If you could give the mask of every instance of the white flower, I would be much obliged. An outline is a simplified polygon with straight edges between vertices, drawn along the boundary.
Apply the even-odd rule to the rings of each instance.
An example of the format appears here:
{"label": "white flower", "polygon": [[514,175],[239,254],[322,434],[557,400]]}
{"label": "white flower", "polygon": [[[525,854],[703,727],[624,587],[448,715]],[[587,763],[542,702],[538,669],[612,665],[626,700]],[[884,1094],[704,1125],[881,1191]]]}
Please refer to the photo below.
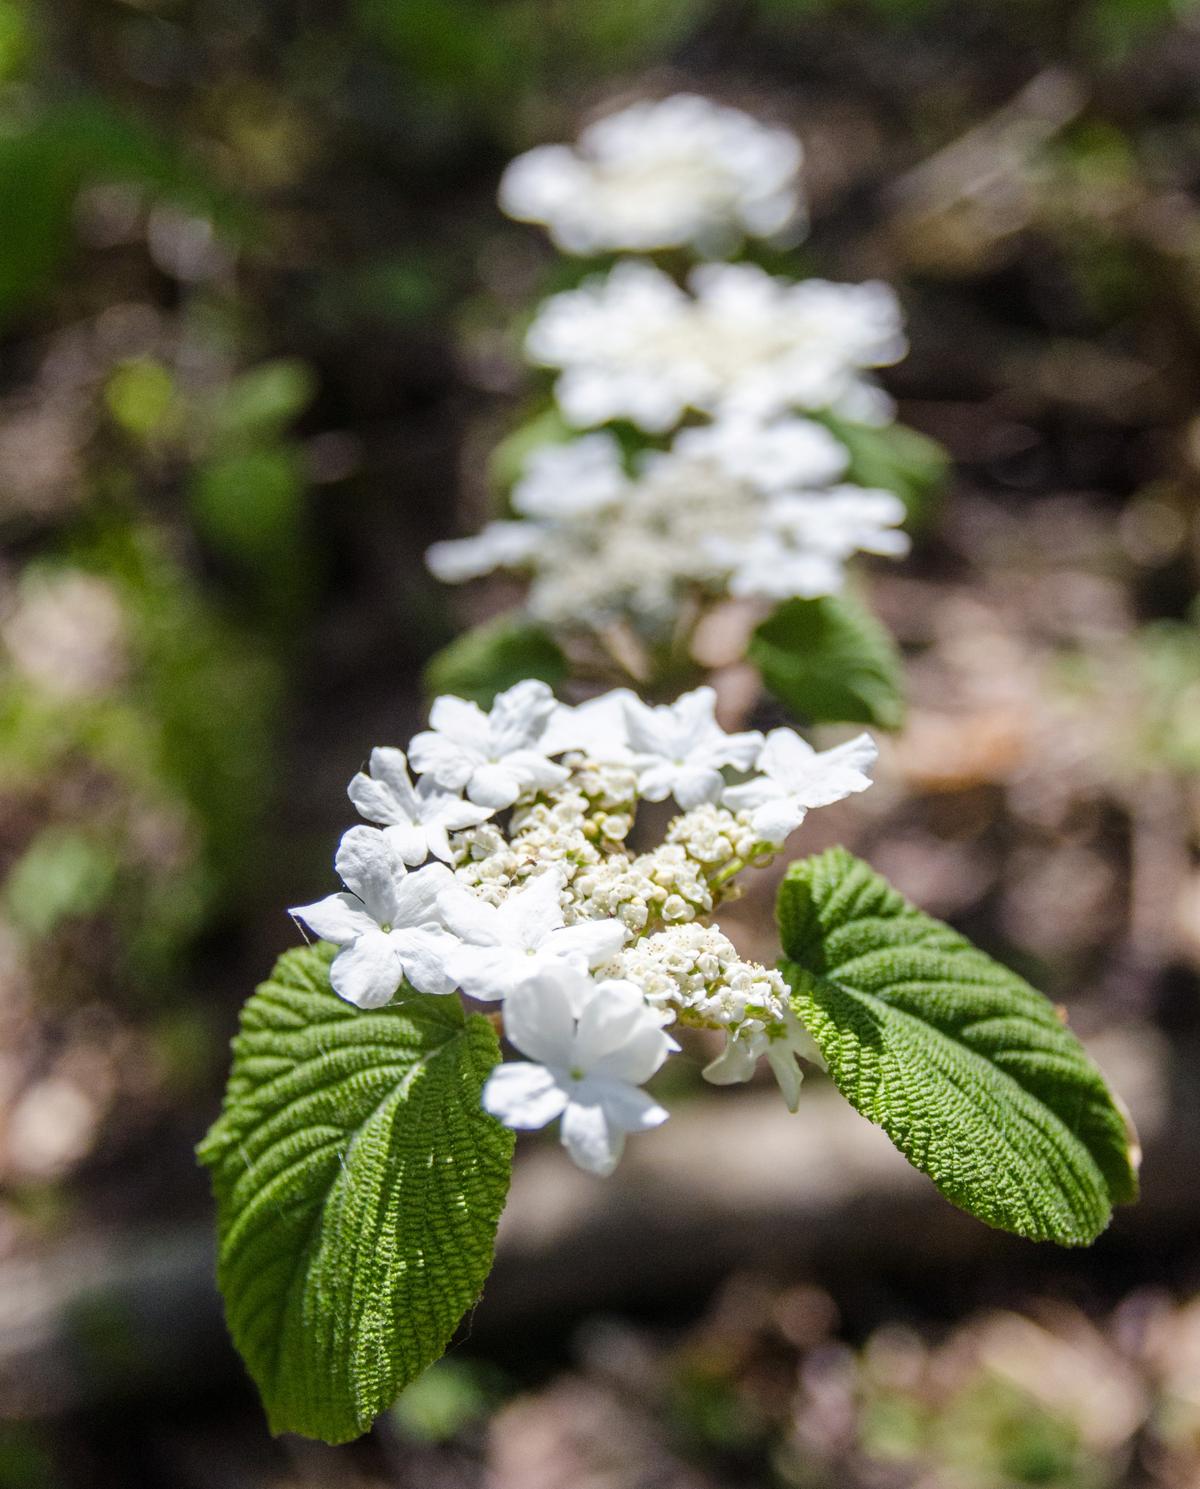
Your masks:
{"label": "white flower", "polygon": [[719,770],[727,764],[744,770],[752,764],[762,745],[762,735],[756,732],[727,735],[715,719],[716,694],[711,687],[701,687],[680,697],[673,704],[649,706],[637,699],[624,702],[628,736],[638,774],[639,792],[649,801],[661,801],[671,794],[684,809],[719,798],[724,782]]}
{"label": "white flower", "polygon": [[789,131],[767,127],[745,114],[694,95],[680,94],[661,101],[640,101],[585,128],[575,149],[561,145],[541,146],[513,160],[502,179],[499,204],[510,217],[546,225],[555,244],[569,253],[590,254],[610,250],[641,250],[688,245],[713,254],[735,246],[743,233],[768,238],[802,222],[803,208],[796,180],[801,161],[801,146]]}
{"label": "white flower", "polygon": [[382,747],[371,750],[369,775],[359,771],[348,785],[348,796],[365,819],[385,826],[385,834],[407,865],[422,864],[430,854],[448,863],[452,858],[447,832],[477,826],[492,815],[492,808],[465,802],[457,792],[444,789],[431,777],[422,778],[413,789],[404,752],[394,748]]}
{"label": "white flower", "polygon": [[377,1008],[390,1001],[404,978],[419,992],[444,995],[456,986],[446,970],[446,958],[454,943],[439,922],[437,895],[453,881],[449,869],[438,863],[408,874],[398,852],[382,831],[367,827],[354,827],[342,837],[334,864],[349,892],[335,894],[312,904],[291,909],[288,913],[303,920],[316,935],[341,947],[331,966],[331,985],[341,997],[362,1008]]}
{"label": "white flower", "polygon": [[488,715],[477,704],[448,695],[435,699],[430,712],[431,729],[414,736],[408,753],[413,766],[450,791],[464,790],[472,802],[497,810],[510,806],[525,792],[551,788],[566,780],[569,772],[548,760],[540,741],[557,704],[549,687],[541,681],[525,680],[497,696]]}
{"label": "white flower", "polygon": [[844,286],[814,279],[797,282],[772,276],[752,264],[707,264],[692,271],[688,295],[652,264],[622,260],[605,276],[597,276],[542,303],[529,329],[525,345],[534,362],[561,369],[555,392],[566,419],[581,428],[626,418],[650,433],[674,429],[687,409],[764,421],[789,410],[830,408],[857,417],[886,414],[886,400],[863,376],[867,370],[897,362],[907,350],[894,291],[880,282]]}
{"label": "white flower", "polygon": [[580,1167],[601,1175],[611,1173],[620,1157],[627,1133],[649,1130],[665,1121],[669,1113],[640,1088],[661,1066],[674,1043],[662,1030],[660,1020],[631,983],[614,981],[595,982],[569,965],[545,972],[517,988],[505,1006],[505,1036],[529,1060],[499,1065],[488,1079],[483,1092],[483,1107],[507,1125],[519,1129],[539,1128],[561,1116],[561,1141]]}
{"label": "white flower", "polygon": [[765,1055],[790,1111],[798,1110],[803,1074],[797,1063],[798,1056],[822,1064],[814,1042],[792,1011],[787,1009],[781,1024],[770,1029],[748,1028],[730,1035],[723,1052],[703,1069],[703,1077],[711,1083],[721,1085],[741,1083],[751,1079],[760,1057]]}
{"label": "white flower", "polygon": [[545,530],[532,522],[498,521],[487,524],[479,534],[467,538],[441,541],[432,545],[426,552],[426,564],[435,577],[445,583],[461,583],[481,576],[499,568],[521,568],[528,564],[545,544]]}
{"label": "white flower", "polygon": [[824,487],[844,474],[849,462],[849,452],[825,426],[807,418],[785,417],[764,424],[747,417],[730,415],[707,425],[683,429],[675,438],[671,453],[693,460],[710,460],[731,478],[761,493],[775,493],[809,487]]}
{"label": "white flower", "polygon": [[596,432],[564,443],[542,446],[531,454],[512,492],[512,507],[524,516],[558,522],[596,515],[620,501],[629,485],[618,442],[609,434]]}
{"label": "white flower", "polygon": [[778,727],[767,735],[756,765],[765,773],[747,782],[724,789],[723,803],[737,812],[749,812],[752,829],[763,842],[778,845],[802,822],[809,809],[825,806],[867,789],[873,783],[868,773],[879,753],[871,736],[864,733],[845,743],[818,753],[793,730]]}
{"label": "white flower", "polygon": [[626,704],[638,702],[636,694],[626,688],[617,688],[575,706],[560,706],[548,724],[542,743],[546,753],[554,755],[571,751],[585,753],[592,762],[611,764],[627,763],[630,756],[626,718]]}
{"label": "white flower", "polygon": [[597,967],[614,957],[626,939],[625,927],[617,920],[583,922],[570,926],[565,925],[561,899],[563,876],[554,868],[544,871],[508,895],[500,906],[494,906],[460,885],[448,886],[439,899],[440,914],[449,930],[463,942],[450,957],[449,968],[464,992],[478,999],[492,1001],[510,997],[517,985],[563,960],[582,970]]}

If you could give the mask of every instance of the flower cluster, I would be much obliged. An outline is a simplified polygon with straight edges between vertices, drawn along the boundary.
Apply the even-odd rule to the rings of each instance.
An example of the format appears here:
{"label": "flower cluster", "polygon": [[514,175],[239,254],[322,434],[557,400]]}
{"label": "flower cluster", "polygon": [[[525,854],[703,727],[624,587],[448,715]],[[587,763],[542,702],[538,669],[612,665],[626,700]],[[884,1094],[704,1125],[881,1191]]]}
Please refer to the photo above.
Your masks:
{"label": "flower cluster", "polygon": [[803,152],[790,131],[766,127],[746,114],[695,95],[682,94],[660,101],[640,101],[585,128],[575,148],[561,145],[540,146],[515,159],[504,174],[500,191],[501,206],[513,218],[545,225],[556,245],[565,252],[588,255],[608,251],[642,251],[685,246],[716,254],[736,245],[739,236],[774,237],[803,227],[804,209],[797,178]]}
{"label": "flower cluster", "polygon": [[[812,1045],[790,1010],[779,973],[743,959],[711,919],[746,869],[766,862],[811,809],[866,789],[876,750],[868,735],[819,753],[788,729],[728,734],[716,721],[714,692],[703,686],[668,705],[650,706],[623,689],[572,707],[557,703],[544,684],[530,679],[499,695],[489,713],[457,697],[440,697],[407,751],[376,749],[348,793],[367,822],[346,831],[334,861],[345,890],[290,912],[339,948],[330,970],[333,989],[362,1009],[389,1003],[404,982],[423,994],[462,994],[502,1008],[507,1041],[525,1058],[499,1066],[485,1086],[484,1106],[512,1128],[535,1128],[561,1117],[562,1141],[577,1163],[599,1174],[612,1171],[628,1134],[657,1126],[668,1113],[640,1088],[679,1046],[668,1029],[685,1026],[721,1031],[726,1047],[704,1072],[715,1083],[746,1080],[766,1055],[793,1110],[799,1094],[798,1054],[812,1055]],[[631,842],[641,803],[670,799],[680,808],[658,844],[640,849]]]}
{"label": "flower cluster", "polygon": [[[705,609],[727,597],[764,603],[829,595],[842,589],[847,561],[858,552],[897,556],[907,552],[903,503],[892,493],[849,483],[850,453],[827,425],[839,419],[883,425],[894,409],[872,374],[904,356],[906,345],[897,298],[886,285],[793,281],[748,262],[698,263],[682,283],[647,259],[620,258],[611,269],[542,302],[524,340],[530,362],[555,371],[554,396],[567,441],[533,449],[511,493],[511,517],[490,523],[474,537],[435,544],[427,556],[433,574],[454,584],[503,568],[528,576],[528,614],[551,631],[607,633],[620,624],[654,651],[666,640],[683,645]],[[683,248],[714,256],[736,250],[746,236],[771,236],[804,222],[797,177],[802,151],[792,134],[689,94],[629,107],[585,128],[576,146],[542,146],[513,161],[502,181],[500,204],[513,217],[546,225],[554,242],[572,253]],[[624,425],[623,443],[601,426]]]}
{"label": "flower cluster", "polygon": [[531,616],[555,629],[600,628],[624,617],[650,639],[669,633],[687,595],[772,600],[833,594],[842,587],[845,561],[858,551],[901,556],[908,549],[903,504],[893,493],[836,482],[846,464],[846,451],[823,426],[811,420],[788,416],[763,426],[732,422],[682,430],[668,451],[644,451],[629,474],[616,438],[604,431],[534,452],[511,500],[523,520],[490,522],[476,537],[440,542],[427,553],[430,568],[443,582],[458,583],[501,568],[529,573],[531,579],[526,605]]}
{"label": "flower cluster", "polygon": [[532,362],[560,371],[554,393],[565,418],[578,428],[624,419],[652,435],[673,430],[690,409],[715,418],[729,415],[763,421],[789,409],[828,410],[865,422],[887,422],[892,404],[869,378],[869,370],[898,362],[907,350],[896,295],[883,283],[837,284],[818,279],[791,281],[749,263],[700,265],[689,274],[687,291],[651,263],[629,259],[576,288],[552,296],[539,307],[524,343]]}

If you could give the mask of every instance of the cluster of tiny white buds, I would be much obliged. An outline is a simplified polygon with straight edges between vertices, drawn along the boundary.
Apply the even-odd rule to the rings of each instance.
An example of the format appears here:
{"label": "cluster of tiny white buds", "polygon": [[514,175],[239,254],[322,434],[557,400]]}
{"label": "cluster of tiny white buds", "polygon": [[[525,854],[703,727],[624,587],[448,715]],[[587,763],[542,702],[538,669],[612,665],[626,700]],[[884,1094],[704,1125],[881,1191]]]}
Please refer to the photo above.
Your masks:
{"label": "cluster of tiny white buds", "polygon": [[[627,1134],[657,1126],[668,1114],[640,1088],[680,1046],[664,1030],[673,1023],[724,1032],[727,1048],[704,1072],[715,1083],[749,1079],[761,1054],[767,1057],[792,1106],[800,1085],[796,1053],[807,1054],[779,974],[745,960],[708,918],[745,868],[768,859],[809,810],[866,788],[875,748],[866,736],[819,754],[790,730],[726,732],[716,720],[714,691],[707,686],[655,707],[620,689],[571,707],[558,703],[544,683],[528,679],[498,695],[489,712],[461,698],[441,696],[408,749],[378,748],[349,785],[349,797],[367,822],[344,833],[334,863],[345,889],[290,913],[337,947],[330,974],[333,989],[359,1008],[381,1008],[404,989],[502,1004],[507,1040],[525,1059],[500,1065],[484,1087],[484,1107],[513,1128],[533,1128],[559,1118],[563,1143],[578,1164],[604,1174],[616,1164]],[[626,844],[641,802],[670,798],[681,808],[658,845],[635,855]]]}

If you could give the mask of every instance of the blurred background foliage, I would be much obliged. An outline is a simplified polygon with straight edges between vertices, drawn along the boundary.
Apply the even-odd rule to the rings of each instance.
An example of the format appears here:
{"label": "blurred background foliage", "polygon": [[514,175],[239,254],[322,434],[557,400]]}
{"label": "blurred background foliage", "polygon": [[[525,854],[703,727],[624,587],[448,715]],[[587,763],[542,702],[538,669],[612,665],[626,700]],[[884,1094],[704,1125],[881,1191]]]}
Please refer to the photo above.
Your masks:
{"label": "blurred background foliage", "polygon": [[[1188,1489],[1200,1479],[1197,1160],[1200,1053],[1200,641],[1195,606],[1200,540],[1200,6],[1177,0],[391,0],[0,0],[0,1399],[1,1489],[294,1485],[685,1486]],[[467,1340],[364,1445],[332,1453],[270,1441],[223,1333],[210,1278],[208,1197],[189,1150],[214,1108],[238,1003],[294,933],[280,909],[321,891],[351,772],[374,743],[405,741],[420,718],[425,663],[466,625],[494,614],[488,595],[449,600],[423,572],[428,542],[475,526],[517,453],[499,441],[539,405],[515,346],[533,299],[574,271],[492,204],[499,170],[516,150],[573,133],[585,111],[609,100],[686,86],[792,123],[805,141],[815,231],[782,270],[894,281],[910,314],[913,354],[888,380],[906,422],[949,449],[956,473],[940,504],[917,512],[913,561],[871,574],[871,600],[907,653],[910,713],[871,794],[823,827],[1065,1002],[1129,1096],[1148,1148],[1146,1200],[1087,1256],[1060,1258],[964,1228],[873,1150],[860,1158],[815,1089],[790,1127],[747,1094],[737,1120],[686,1101],[658,1151],[598,1195],[565,1179],[552,1148],[528,1145],[496,1276]],[[854,452],[904,495],[931,485],[929,445]],[[751,954],[772,955],[767,894],[740,905],[730,927]],[[712,1160],[733,1120],[738,1161]]]}

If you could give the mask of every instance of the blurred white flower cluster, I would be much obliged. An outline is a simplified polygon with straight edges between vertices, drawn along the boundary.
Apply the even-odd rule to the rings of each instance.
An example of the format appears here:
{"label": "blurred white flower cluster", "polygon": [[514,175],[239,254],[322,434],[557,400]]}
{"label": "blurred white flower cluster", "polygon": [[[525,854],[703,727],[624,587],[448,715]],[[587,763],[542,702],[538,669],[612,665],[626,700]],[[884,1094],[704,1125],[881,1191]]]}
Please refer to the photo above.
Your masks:
{"label": "blurred white flower cluster", "polygon": [[766,127],[737,109],[719,106],[697,95],[682,94],[659,101],[640,101],[583,129],[576,146],[543,145],[515,159],[504,174],[500,190],[500,206],[513,218],[546,226],[554,243],[565,252],[588,255],[609,251],[641,251],[688,246],[707,253],[721,253],[736,245],[740,236],[772,237],[804,227],[804,205],[797,179],[803,152],[788,130]]}
{"label": "blurred white flower cluster", "polygon": [[[577,1164],[607,1174],[620,1157],[626,1134],[660,1125],[668,1113],[641,1087],[679,1046],[667,1029],[685,1025],[722,1031],[727,1043],[704,1074],[716,1083],[746,1080],[765,1055],[794,1110],[801,1078],[796,1055],[815,1056],[811,1043],[791,1012],[779,973],[744,959],[710,919],[747,869],[767,862],[809,811],[868,788],[876,749],[867,735],[819,754],[790,729],[727,734],[715,720],[715,694],[706,686],[659,707],[619,689],[573,708],[558,703],[545,685],[530,679],[499,695],[489,713],[457,697],[441,696],[407,752],[379,748],[349,786],[350,798],[369,823],[346,831],[334,861],[345,890],[290,912],[337,948],[331,984],[342,997],[364,1009],[386,1005],[405,981],[418,991],[503,1003],[504,1033],[524,1059],[498,1066],[484,1089],[485,1107],[512,1128],[535,1128],[561,1117],[561,1139]],[[680,808],[658,844],[638,851],[629,842],[641,802],[670,799]]]}
{"label": "blurred white flower cluster", "polygon": [[777,600],[828,595],[842,588],[845,562],[857,551],[900,556],[908,550],[903,503],[892,493],[836,481],[848,462],[845,450],[822,425],[789,415],[762,426],[730,422],[681,430],[668,451],[644,450],[627,472],[618,441],[605,431],[535,451],[511,497],[522,519],[491,522],[476,537],[435,543],[426,557],[432,572],[446,583],[462,582],[501,567],[530,574],[526,608],[533,617],[556,629],[599,629],[622,618],[652,639],[670,632],[687,596]]}
{"label": "blurred white flower cluster", "polygon": [[[427,560],[437,578],[456,584],[502,568],[529,576],[528,611],[535,620],[557,631],[600,631],[622,622],[655,647],[697,609],[726,597],[768,602],[825,596],[842,589],[847,561],[858,551],[897,556],[907,552],[903,505],[894,494],[848,483],[849,453],[820,417],[883,424],[894,410],[872,373],[904,357],[906,345],[898,302],[887,285],[784,279],[748,262],[698,263],[682,284],[653,262],[631,257],[542,303],[525,337],[529,361],[557,372],[554,391],[559,416],[575,437],[532,450],[511,494],[512,519],[490,523],[475,537],[433,545]],[[803,226],[799,144],[791,134],[692,94],[636,104],[588,126],[575,146],[543,146],[513,161],[502,181],[500,204],[514,218],[545,224],[554,242],[569,252],[688,250],[711,256],[737,251],[746,236],[771,237]],[[625,425],[622,442],[600,426]]]}

